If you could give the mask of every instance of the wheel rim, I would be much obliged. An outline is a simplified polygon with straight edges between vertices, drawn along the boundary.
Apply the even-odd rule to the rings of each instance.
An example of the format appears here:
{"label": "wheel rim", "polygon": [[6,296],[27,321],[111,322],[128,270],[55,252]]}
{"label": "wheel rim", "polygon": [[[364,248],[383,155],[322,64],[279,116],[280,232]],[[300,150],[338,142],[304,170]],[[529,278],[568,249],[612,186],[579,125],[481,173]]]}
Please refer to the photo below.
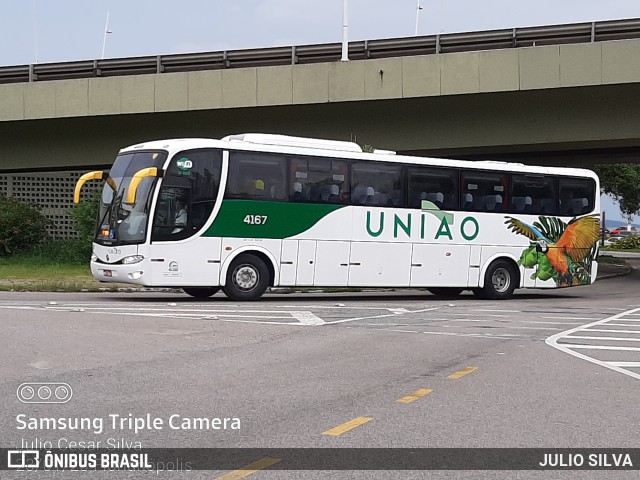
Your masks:
{"label": "wheel rim", "polygon": [[504,267],[500,267],[493,272],[492,277],[492,284],[495,291],[499,293],[503,293],[509,289],[511,281],[511,276],[508,270]]}
{"label": "wheel rim", "polygon": [[232,276],[234,285],[240,290],[245,291],[250,291],[254,289],[259,282],[260,277],[258,272],[253,265],[239,265],[234,271]]}

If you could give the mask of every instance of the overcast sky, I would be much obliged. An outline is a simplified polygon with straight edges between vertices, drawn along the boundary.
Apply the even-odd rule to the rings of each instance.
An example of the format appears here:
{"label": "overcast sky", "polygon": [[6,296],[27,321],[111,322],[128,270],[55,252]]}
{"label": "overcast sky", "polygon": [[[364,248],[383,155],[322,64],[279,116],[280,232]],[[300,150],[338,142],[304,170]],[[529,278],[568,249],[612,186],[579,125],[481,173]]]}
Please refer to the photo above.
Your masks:
{"label": "overcast sky", "polygon": [[[107,37],[106,57],[117,57],[333,42],[341,40],[342,0],[52,0],[0,0],[0,65],[12,65],[51,62],[101,58],[106,18],[109,11],[109,28],[113,33]],[[640,0],[537,0],[533,1],[495,0],[421,0],[422,8],[419,20],[419,34],[454,32],[640,17]],[[415,30],[417,0],[349,0],[350,39],[357,40],[411,36]]]}
{"label": "overcast sky", "polygon": [[[334,42],[341,41],[342,0],[54,0],[0,0],[0,65],[12,65],[93,59],[101,58],[107,15],[109,11],[109,30],[113,32],[107,36],[105,57],[122,57],[279,46]],[[419,34],[426,35],[441,32],[457,32],[631,18],[640,18],[640,0],[541,0],[527,1],[501,0],[420,0]],[[417,0],[349,0],[350,40],[359,40],[411,36],[415,33]],[[619,211],[610,204],[603,204],[603,209]]]}

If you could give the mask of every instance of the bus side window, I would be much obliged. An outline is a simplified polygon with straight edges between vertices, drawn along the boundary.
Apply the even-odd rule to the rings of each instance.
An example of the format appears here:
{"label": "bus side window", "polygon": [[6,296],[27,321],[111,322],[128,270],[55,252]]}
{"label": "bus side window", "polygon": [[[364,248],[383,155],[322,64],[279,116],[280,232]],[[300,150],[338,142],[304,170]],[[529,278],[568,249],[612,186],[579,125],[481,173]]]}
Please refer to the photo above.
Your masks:
{"label": "bus side window", "polygon": [[459,207],[459,194],[458,196],[459,175],[457,170],[437,167],[432,167],[410,166],[408,169],[408,192],[409,208],[422,208],[422,201],[426,200],[439,209],[448,210],[457,210]]}
{"label": "bus side window", "polygon": [[[470,194],[473,198],[473,207],[470,209],[474,211],[491,212],[503,212],[509,203],[508,186],[508,175],[503,173],[476,170],[466,172],[462,181],[463,193],[465,195]],[[463,199],[465,204],[465,211],[471,202]]]}
{"label": "bus side window", "polygon": [[[404,197],[404,179],[402,166],[389,164],[370,162],[354,162],[352,165],[352,190],[354,193],[352,196],[352,203],[380,206],[384,206],[403,207],[405,202]],[[355,189],[359,189],[356,195]]]}
{"label": "bus side window", "polygon": [[571,178],[561,177],[559,181],[560,215],[565,216],[578,216],[587,214],[593,211],[595,207],[595,183],[592,179],[582,178]]}
{"label": "bus side window", "polygon": [[236,198],[254,200],[287,200],[286,191],[286,157],[282,155],[253,152],[231,152],[229,158],[229,176],[225,198]]}
{"label": "bus side window", "polygon": [[556,178],[545,175],[521,174],[512,173],[511,185],[512,203],[509,211],[513,213],[519,213],[541,215],[554,215],[557,213],[556,208]]}
{"label": "bus side window", "polygon": [[349,195],[348,169],[347,162],[341,159],[313,157],[301,157],[292,157],[291,161],[290,182],[293,187],[290,200],[295,202],[306,201],[314,203],[334,203],[338,204],[345,203],[343,199]]}

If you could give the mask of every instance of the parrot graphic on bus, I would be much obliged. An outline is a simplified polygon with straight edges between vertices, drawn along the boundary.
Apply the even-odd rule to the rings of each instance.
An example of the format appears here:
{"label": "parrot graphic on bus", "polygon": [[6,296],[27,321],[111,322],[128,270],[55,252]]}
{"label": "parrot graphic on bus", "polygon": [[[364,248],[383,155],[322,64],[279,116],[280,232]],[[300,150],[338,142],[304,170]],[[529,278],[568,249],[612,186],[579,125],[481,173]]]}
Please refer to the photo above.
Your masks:
{"label": "parrot graphic on bus", "polygon": [[598,216],[586,216],[572,219],[568,224],[558,218],[541,216],[531,225],[512,217],[506,217],[505,223],[512,232],[526,236],[531,242],[530,246],[522,253],[518,263],[529,268],[538,266],[537,270],[530,278],[537,278],[544,281],[553,278],[558,286],[565,286],[589,284],[591,280],[590,275],[590,266],[597,249],[596,245],[599,238],[600,222]]}

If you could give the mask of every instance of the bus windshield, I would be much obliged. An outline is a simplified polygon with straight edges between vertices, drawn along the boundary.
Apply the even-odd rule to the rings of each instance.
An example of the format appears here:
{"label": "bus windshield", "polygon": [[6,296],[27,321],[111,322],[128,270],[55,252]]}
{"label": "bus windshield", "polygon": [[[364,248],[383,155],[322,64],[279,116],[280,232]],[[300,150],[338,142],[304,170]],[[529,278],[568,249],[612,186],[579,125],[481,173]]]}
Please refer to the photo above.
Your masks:
{"label": "bus windshield", "polygon": [[140,243],[144,242],[146,237],[149,214],[152,187],[155,183],[155,178],[144,178],[137,189],[136,202],[132,204],[125,204],[129,185],[134,174],[144,168],[153,167],[161,168],[166,158],[166,152],[147,152],[124,153],[117,157],[106,181],[101,196],[99,208],[99,222],[96,237],[96,243],[107,245],[116,245]]}

